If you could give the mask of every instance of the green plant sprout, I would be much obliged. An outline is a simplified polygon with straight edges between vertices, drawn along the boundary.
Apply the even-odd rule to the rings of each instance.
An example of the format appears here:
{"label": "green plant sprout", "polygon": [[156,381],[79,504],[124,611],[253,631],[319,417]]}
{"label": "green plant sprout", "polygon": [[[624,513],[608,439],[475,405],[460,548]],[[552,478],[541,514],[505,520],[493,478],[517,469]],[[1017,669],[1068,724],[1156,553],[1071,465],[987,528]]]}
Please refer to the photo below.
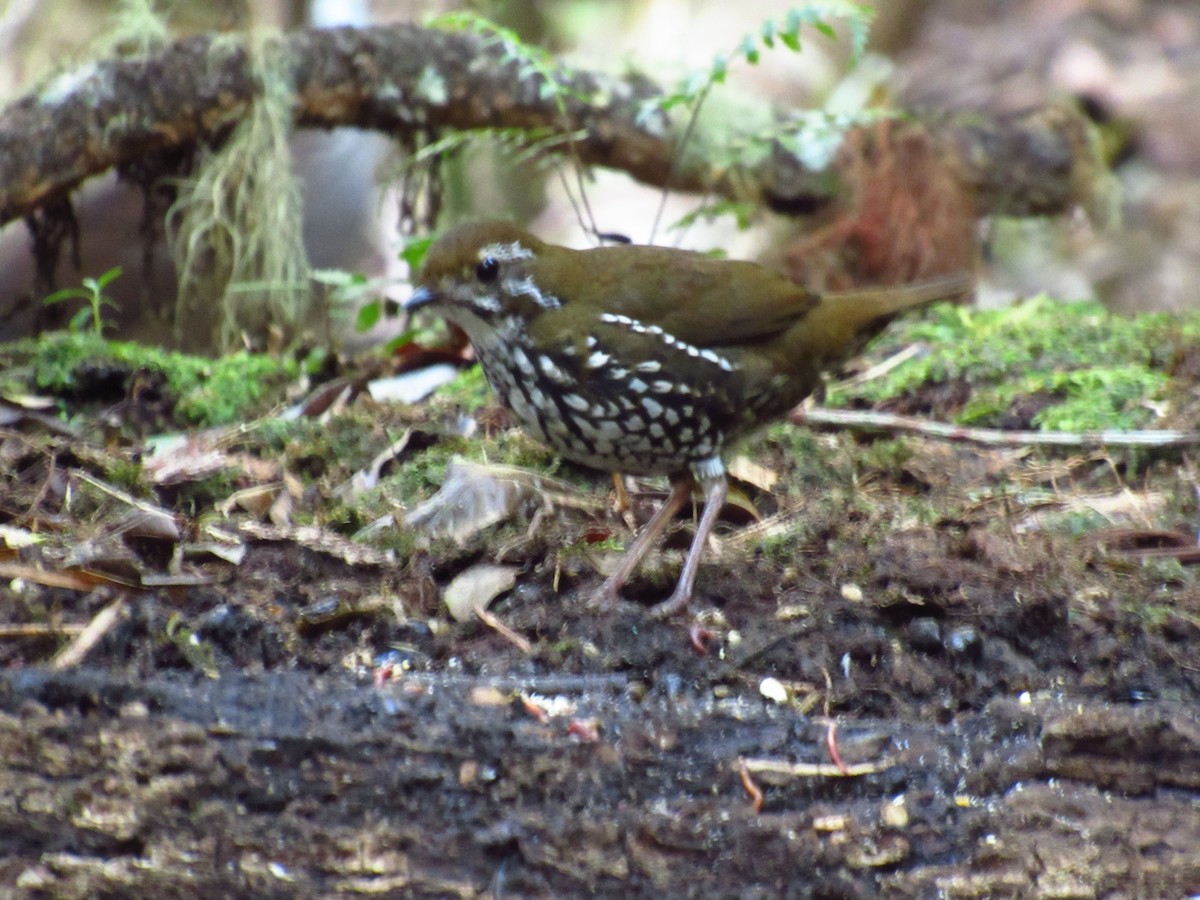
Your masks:
{"label": "green plant sprout", "polygon": [[[381,296],[386,289],[404,281],[393,277],[369,278],[361,273],[332,268],[310,270],[310,278],[329,289],[331,305],[335,315],[345,310],[356,310],[354,327],[357,332],[364,333],[375,327],[394,304]],[[429,236],[406,238],[398,255],[409,269],[409,282],[414,278],[433,239]],[[388,342],[388,350],[412,341],[415,331],[410,330]]]}
{"label": "green plant sprout", "polygon": [[[472,12],[455,12],[429,19],[426,26],[471,32],[482,38],[486,44],[499,46],[502,50],[502,64],[516,63],[518,80],[535,82],[540,100],[553,100],[564,133],[558,142],[565,143],[574,165],[574,173],[579,194],[577,203],[561,168],[557,174],[581,221],[585,214],[592,234],[598,230],[588,202],[584,186],[585,168],[575,145],[587,132],[569,131],[566,100],[570,98],[586,104],[592,98],[568,83],[572,72],[544,49],[524,43],[516,33]],[[526,129],[529,145],[523,152],[529,157],[551,146],[545,129]]]}
{"label": "green plant sprout", "polygon": [[[709,68],[691,73],[681,81],[672,92],[644,101],[635,118],[635,123],[644,128],[652,116],[664,114],[681,105],[690,111],[688,120],[672,154],[671,170],[668,174],[660,204],[651,229],[651,242],[658,230],[666,204],[668,186],[698,123],[700,112],[713,88],[726,83],[731,64],[740,59],[751,65],[758,65],[763,49],[774,50],[777,42],[792,52],[801,52],[801,32],[807,26],[833,40],[837,34],[829,19],[838,19],[846,22],[850,31],[852,52],[851,63],[856,63],[864,52],[869,31],[875,12],[872,6],[847,0],[814,0],[799,7],[792,8],[779,19],[767,19],[757,32],[746,34],[731,52],[716,55]],[[760,143],[765,137],[756,135]]]}
{"label": "green plant sprout", "polygon": [[810,27],[831,40],[836,38],[836,32],[829,19],[845,20],[850,30],[853,62],[862,57],[875,11],[870,5],[842,0],[823,2],[816,0],[791,9],[780,19],[770,19],[763,23],[758,32],[745,35],[732,52],[716,55],[709,69],[690,73],[670,93],[644,101],[636,119],[637,124],[644,125],[650,116],[681,106],[691,108],[693,117],[713,88],[726,82],[731,63],[740,58],[751,66],[760,62],[762,49],[774,49],[777,41],[793,53],[802,50],[801,35],[803,28]]}
{"label": "green plant sprout", "polygon": [[72,300],[83,300],[88,303],[74,314],[69,321],[68,330],[75,332],[81,332],[87,329],[90,321],[91,331],[99,338],[105,325],[112,324],[103,319],[102,313],[105,306],[119,310],[118,304],[103,293],[109,284],[122,275],[122,268],[118,266],[108,270],[95,278],[89,277],[82,278],[82,286],[61,289],[43,298],[43,304],[47,306]]}
{"label": "green plant sprout", "polygon": [[539,98],[544,100],[553,99],[560,115],[566,117],[566,97],[582,100],[588,99],[563,80],[563,75],[570,75],[569,71],[544,49],[524,42],[515,31],[503,27],[476,13],[466,11],[449,13],[431,18],[426,23],[427,27],[470,32],[482,38],[486,44],[499,45],[503,49],[502,63],[517,63],[518,77],[522,82],[537,77]]}

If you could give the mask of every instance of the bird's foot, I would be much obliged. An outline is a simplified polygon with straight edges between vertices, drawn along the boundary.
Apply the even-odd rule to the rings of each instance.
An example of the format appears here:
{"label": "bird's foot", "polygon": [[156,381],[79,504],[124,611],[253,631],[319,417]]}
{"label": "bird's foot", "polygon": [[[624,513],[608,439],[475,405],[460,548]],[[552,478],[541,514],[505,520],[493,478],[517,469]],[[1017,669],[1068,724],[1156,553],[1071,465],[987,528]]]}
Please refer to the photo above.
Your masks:
{"label": "bird's foot", "polygon": [[589,609],[608,613],[616,608],[620,600],[620,593],[622,585],[610,577],[591,595],[586,604]]}
{"label": "bird's foot", "polygon": [[657,619],[666,619],[686,610],[690,601],[690,592],[677,587],[673,594],[668,599],[653,606],[650,611],[652,616]]}
{"label": "bird's foot", "polygon": [[[609,577],[592,595],[587,602],[587,608],[602,612],[611,612],[621,603],[621,590],[623,585]],[[650,607],[650,615],[656,619],[666,619],[686,610],[690,601],[690,592],[683,591],[678,586],[673,594],[666,600]]]}

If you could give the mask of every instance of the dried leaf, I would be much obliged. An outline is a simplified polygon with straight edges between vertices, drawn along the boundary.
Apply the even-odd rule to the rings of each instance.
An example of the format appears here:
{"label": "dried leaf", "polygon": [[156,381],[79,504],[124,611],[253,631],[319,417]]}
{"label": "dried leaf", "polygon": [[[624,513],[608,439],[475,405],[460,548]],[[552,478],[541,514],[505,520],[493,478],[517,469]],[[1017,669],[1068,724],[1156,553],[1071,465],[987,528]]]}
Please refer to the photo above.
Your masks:
{"label": "dried leaf", "polygon": [[231,543],[217,541],[207,541],[184,545],[181,549],[183,557],[189,559],[193,559],[211,556],[228,563],[235,565],[240,565],[246,556],[247,548],[243,542]]}
{"label": "dried leaf", "polygon": [[409,443],[413,430],[409,428],[395,441],[381,452],[377,454],[365,468],[353,474],[349,480],[337,488],[336,494],[340,499],[349,502],[363,492],[377,486],[382,468],[387,464],[400,457]]}
{"label": "dried leaf", "polygon": [[128,537],[145,538],[173,542],[178,542],[181,536],[179,526],[174,517],[165,510],[142,506],[131,509],[112,523],[110,528],[113,533]]}
{"label": "dried leaf", "polygon": [[459,367],[443,363],[395,375],[373,380],[368,383],[367,390],[372,399],[381,402],[415,403],[429,395],[439,387],[453,380],[459,373]]}
{"label": "dried leaf", "polygon": [[737,455],[730,460],[727,468],[728,474],[765,492],[770,492],[779,480],[778,473],[753,461],[744,455]]}
{"label": "dried leaf", "polygon": [[478,611],[483,611],[498,595],[511,589],[515,583],[518,567],[489,564],[480,564],[467,569],[454,578],[444,591],[443,600],[450,614],[456,621],[463,622],[474,620]]}
{"label": "dried leaf", "polygon": [[443,486],[435,496],[407,514],[403,522],[407,527],[423,530],[429,537],[448,537],[461,544],[483,529],[512,517],[526,504],[537,507],[546,507],[554,503],[569,505],[584,505],[576,493],[566,485],[516,467],[478,464],[455,458],[449,464]]}
{"label": "dried leaf", "polygon": [[236,491],[214,506],[221,515],[228,517],[235,508],[239,508],[249,513],[260,520],[266,518],[280,489],[280,483],[270,483],[253,486]]}

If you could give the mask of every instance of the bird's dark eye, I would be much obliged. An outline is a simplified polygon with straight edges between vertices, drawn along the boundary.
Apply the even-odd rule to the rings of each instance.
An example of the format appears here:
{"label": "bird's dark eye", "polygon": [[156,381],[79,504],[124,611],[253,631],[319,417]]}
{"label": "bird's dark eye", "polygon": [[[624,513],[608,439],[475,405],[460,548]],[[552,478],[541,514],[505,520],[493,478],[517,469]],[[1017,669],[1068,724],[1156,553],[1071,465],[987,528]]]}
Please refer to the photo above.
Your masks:
{"label": "bird's dark eye", "polygon": [[476,269],[477,278],[484,283],[488,283],[494,280],[497,276],[499,272],[499,264],[493,257],[486,257],[480,261]]}

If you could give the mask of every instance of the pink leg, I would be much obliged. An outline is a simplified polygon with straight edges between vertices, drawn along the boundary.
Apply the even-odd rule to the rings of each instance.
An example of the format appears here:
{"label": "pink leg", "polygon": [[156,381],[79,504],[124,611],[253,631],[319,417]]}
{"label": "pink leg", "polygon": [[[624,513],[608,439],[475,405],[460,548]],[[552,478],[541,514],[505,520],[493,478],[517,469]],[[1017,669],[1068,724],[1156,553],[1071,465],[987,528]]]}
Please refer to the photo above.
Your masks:
{"label": "pink leg", "polygon": [[683,568],[675,589],[671,597],[653,607],[652,612],[656,618],[666,618],[686,609],[690,601],[700,559],[724,503],[727,493],[727,480],[722,476],[717,480],[711,481],[707,486],[704,509]]}
{"label": "pink leg", "polygon": [[592,604],[599,608],[612,607],[617,601],[619,593],[633,572],[689,497],[694,483],[693,479],[689,476],[672,482],[671,492],[664,504],[655,513],[623,557],[616,571],[605,580]]}

